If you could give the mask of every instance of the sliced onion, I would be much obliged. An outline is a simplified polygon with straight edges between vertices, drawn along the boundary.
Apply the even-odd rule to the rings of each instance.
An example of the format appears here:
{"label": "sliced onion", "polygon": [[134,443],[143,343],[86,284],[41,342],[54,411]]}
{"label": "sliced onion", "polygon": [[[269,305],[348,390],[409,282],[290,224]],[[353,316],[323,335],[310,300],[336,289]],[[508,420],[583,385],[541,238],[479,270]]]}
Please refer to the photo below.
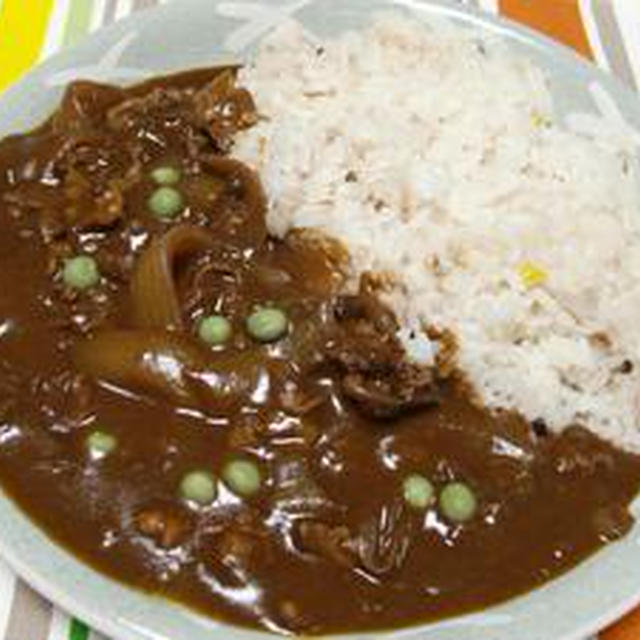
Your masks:
{"label": "sliced onion", "polygon": [[101,333],[75,347],[74,361],[79,371],[116,386],[138,393],[159,397],[181,406],[188,406],[215,413],[224,413],[237,406],[255,401],[256,391],[269,385],[269,374],[257,349],[233,354],[211,352],[201,348],[188,337],[172,332],[156,330],[113,330]]}
{"label": "sliced onion", "polygon": [[189,225],[181,225],[175,227],[161,237],[154,240],[138,259],[131,283],[131,295],[132,315],[134,326],[138,328],[173,329],[183,329],[183,322],[176,290],[174,269],[177,261],[212,248],[216,244],[210,234],[202,228]]}

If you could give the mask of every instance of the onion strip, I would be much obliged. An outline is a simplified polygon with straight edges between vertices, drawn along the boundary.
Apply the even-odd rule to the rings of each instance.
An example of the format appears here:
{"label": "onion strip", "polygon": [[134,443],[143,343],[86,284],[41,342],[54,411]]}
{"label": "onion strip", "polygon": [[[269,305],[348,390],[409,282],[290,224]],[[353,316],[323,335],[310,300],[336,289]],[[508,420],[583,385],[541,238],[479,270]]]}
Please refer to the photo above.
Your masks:
{"label": "onion strip", "polygon": [[237,353],[214,353],[200,347],[188,337],[172,332],[157,330],[110,330],[98,334],[91,339],[76,345],[74,352],[74,362],[78,370],[102,381],[134,392],[161,398],[176,404],[215,413],[227,412],[235,407],[253,402],[256,390],[269,384],[269,375],[260,352],[256,349]]}
{"label": "onion strip", "polygon": [[183,321],[175,285],[174,269],[177,261],[214,247],[215,243],[210,233],[201,228],[189,225],[181,225],[175,227],[161,237],[154,240],[138,259],[131,283],[131,300],[133,324],[137,328],[167,329],[172,330],[183,329]]}

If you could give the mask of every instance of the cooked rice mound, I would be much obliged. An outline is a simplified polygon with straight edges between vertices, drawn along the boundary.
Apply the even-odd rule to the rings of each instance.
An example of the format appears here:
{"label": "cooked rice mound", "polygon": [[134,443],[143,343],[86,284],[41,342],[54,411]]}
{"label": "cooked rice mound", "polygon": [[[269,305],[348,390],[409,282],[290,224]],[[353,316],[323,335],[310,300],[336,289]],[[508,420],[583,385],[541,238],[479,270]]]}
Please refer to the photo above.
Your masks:
{"label": "cooked rice mound", "polygon": [[[268,221],[271,231],[281,236],[294,227],[313,227],[339,239],[349,248],[352,279],[367,270],[392,273],[397,283],[387,297],[406,326],[405,337],[417,326],[451,330],[458,340],[458,365],[486,406],[518,409],[528,420],[542,419],[555,431],[577,423],[629,449],[640,452],[640,176],[634,136],[619,123],[587,113],[561,119],[555,112],[546,76],[534,63],[510,50],[502,40],[459,27],[431,29],[419,22],[396,15],[378,16],[368,28],[320,44],[294,22],[281,27],[264,42],[253,64],[244,70],[241,79],[254,94],[263,120],[240,138],[234,153],[260,171],[271,205]],[[416,344],[423,360],[433,355],[424,340]]]}

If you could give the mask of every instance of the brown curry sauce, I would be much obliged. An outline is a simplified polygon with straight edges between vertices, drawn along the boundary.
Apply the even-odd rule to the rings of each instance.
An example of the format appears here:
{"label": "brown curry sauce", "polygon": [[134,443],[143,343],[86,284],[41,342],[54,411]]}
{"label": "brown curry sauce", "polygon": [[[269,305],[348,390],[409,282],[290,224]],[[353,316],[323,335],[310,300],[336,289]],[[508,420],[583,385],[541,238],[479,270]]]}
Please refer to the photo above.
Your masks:
{"label": "brown curry sauce", "polygon": [[[317,633],[395,627],[476,610],[531,589],[570,568],[604,544],[625,534],[632,522],[626,507],[640,486],[640,461],[574,426],[557,436],[512,414],[492,414],[475,406],[456,379],[422,374],[403,361],[392,315],[366,286],[356,295],[339,294],[340,272],[336,253],[296,234],[283,242],[265,237],[263,197],[256,177],[226,158],[235,131],[251,124],[255,115],[250,97],[213,69],[160,79],[126,90],[80,82],[70,87],[59,111],[38,131],[6,139],[0,146],[0,288],[0,481],[20,506],[57,541],[98,570],[136,587],[163,595],[229,622],[279,631]],[[225,461],[238,456],[256,461],[264,482],[256,497],[240,499],[219,483],[216,502],[197,509],[181,500],[178,489],[185,472],[204,468],[219,476]],[[478,513],[466,524],[453,525],[441,515],[436,504],[420,512],[402,500],[402,480],[411,473],[423,473],[438,489],[453,479],[466,481],[478,496]],[[181,167],[186,208],[175,221],[160,222],[147,210],[152,168],[166,163]],[[288,337],[267,346],[256,345],[246,333],[243,320],[255,305],[269,303],[285,308],[290,321]],[[65,257],[79,253],[94,254],[103,276],[98,287],[77,293],[64,286],[59,275]],[[178,240],[156,248],[169,263],[170,283],[161,279],[141,294],[132,286],[144,255],[169,232]],[[214,311],[226,315],[234,325],[233,341],[222,350],[200,345],[193,329],[200,317]],[[117,437],[118,449],[101,461],[90,458],[85,445],[87,434],[99,426]],[[177,368],[180,389],[155,372],[134,370],[151,351]],[[192,376],[194,370],[218,372],[226,391]],[[177,297],[179,317],[164,304],[163,290]]]}

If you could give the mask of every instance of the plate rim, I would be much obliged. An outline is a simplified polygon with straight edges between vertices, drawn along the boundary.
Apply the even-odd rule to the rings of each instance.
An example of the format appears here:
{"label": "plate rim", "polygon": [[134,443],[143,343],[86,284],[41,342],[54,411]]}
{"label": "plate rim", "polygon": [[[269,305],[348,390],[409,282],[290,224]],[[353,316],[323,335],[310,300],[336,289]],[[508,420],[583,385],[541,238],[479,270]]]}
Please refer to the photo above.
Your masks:
{"label": "plate rim", "polygon": [[[33,554],[16,552],[15,546],[1,526],[0,531],[0,556],[17,575],[45,598],[102,633],[123,640],[176,640],[176,636],[155,628],[153,622],[142,628],[134,621],[110,616],[108,611],[101,611],[99,603],[62,587],[59,581],[51,579],[43,563],[33,562]],[[583,74],[615,87],[617,93],[632,96],[637,101],[638,96],[618,79],[608,75],[568,46],[512,19],[487,13],[476,8],[457,4],[449,0],[386,0],[392,10],[411,10],[410,5],[425,7],[427,12],[452,17],[491,31],[553,56],[565,57],[565,61]],[[4,491],[0,488],[0,514],[14,511],[11,517],[20,522],[17,526],[34,535],[31,544],[48,548],[54,556],[61,555],[63,563],[70,563],[87,575],[90,582],[107,582],[124,593],[154,601],[161,600],[163,608],[182,612],[195,619],[193,631],[200,633],[206,632],[207,623],[212,629],[221,629],[236,640],[256,640],[272,638],[272,634],[229,625],[190,611],[184,606],[140,591],[103,575],[81,561],[52,539],[34,522],[28,517]],[[115,23],[86,36],[73,46],[58,53],[35,66],[7,89],[0,99],[0,109],[64,60],[71,60],[91,44],[101,40],[110,41],[140,25],[177,11],[177,2],[140,10]],[[580,627],[557,638],[557,640],[583,640],[590,634],[601,630],[640,604],[640,581],[637,591],[597,616],[581,623]],[[388,637],[388,631],[331,635],[335,639],[377,638]],[[427,638],[437,622],[406,627],[404,631],[424,632],[422,637]],[[208,0],[181,0],[180,9],[204,7]],[[527,598],[529,594],[522,594],[501,603],[497,607]],[[279,2],[264,0],[255,0],[254,4],[277,7]],[[597,561],[602,552],[597,552],[587,562]],[[321,4],[324,0],[308,0],[312,4]],[[209,0],[208,5],[220,4],[219,0]],[[212,60],[220,57],[212,52]],[[547,584],[557,583],[560,577]],[[188,640],[195,640],[196,636],[191,635]],[[165,73],[159,69],[152,73]],[[536,640],[550,640],[542,637]],[[544,589],[544,585],[534,591]]]}

